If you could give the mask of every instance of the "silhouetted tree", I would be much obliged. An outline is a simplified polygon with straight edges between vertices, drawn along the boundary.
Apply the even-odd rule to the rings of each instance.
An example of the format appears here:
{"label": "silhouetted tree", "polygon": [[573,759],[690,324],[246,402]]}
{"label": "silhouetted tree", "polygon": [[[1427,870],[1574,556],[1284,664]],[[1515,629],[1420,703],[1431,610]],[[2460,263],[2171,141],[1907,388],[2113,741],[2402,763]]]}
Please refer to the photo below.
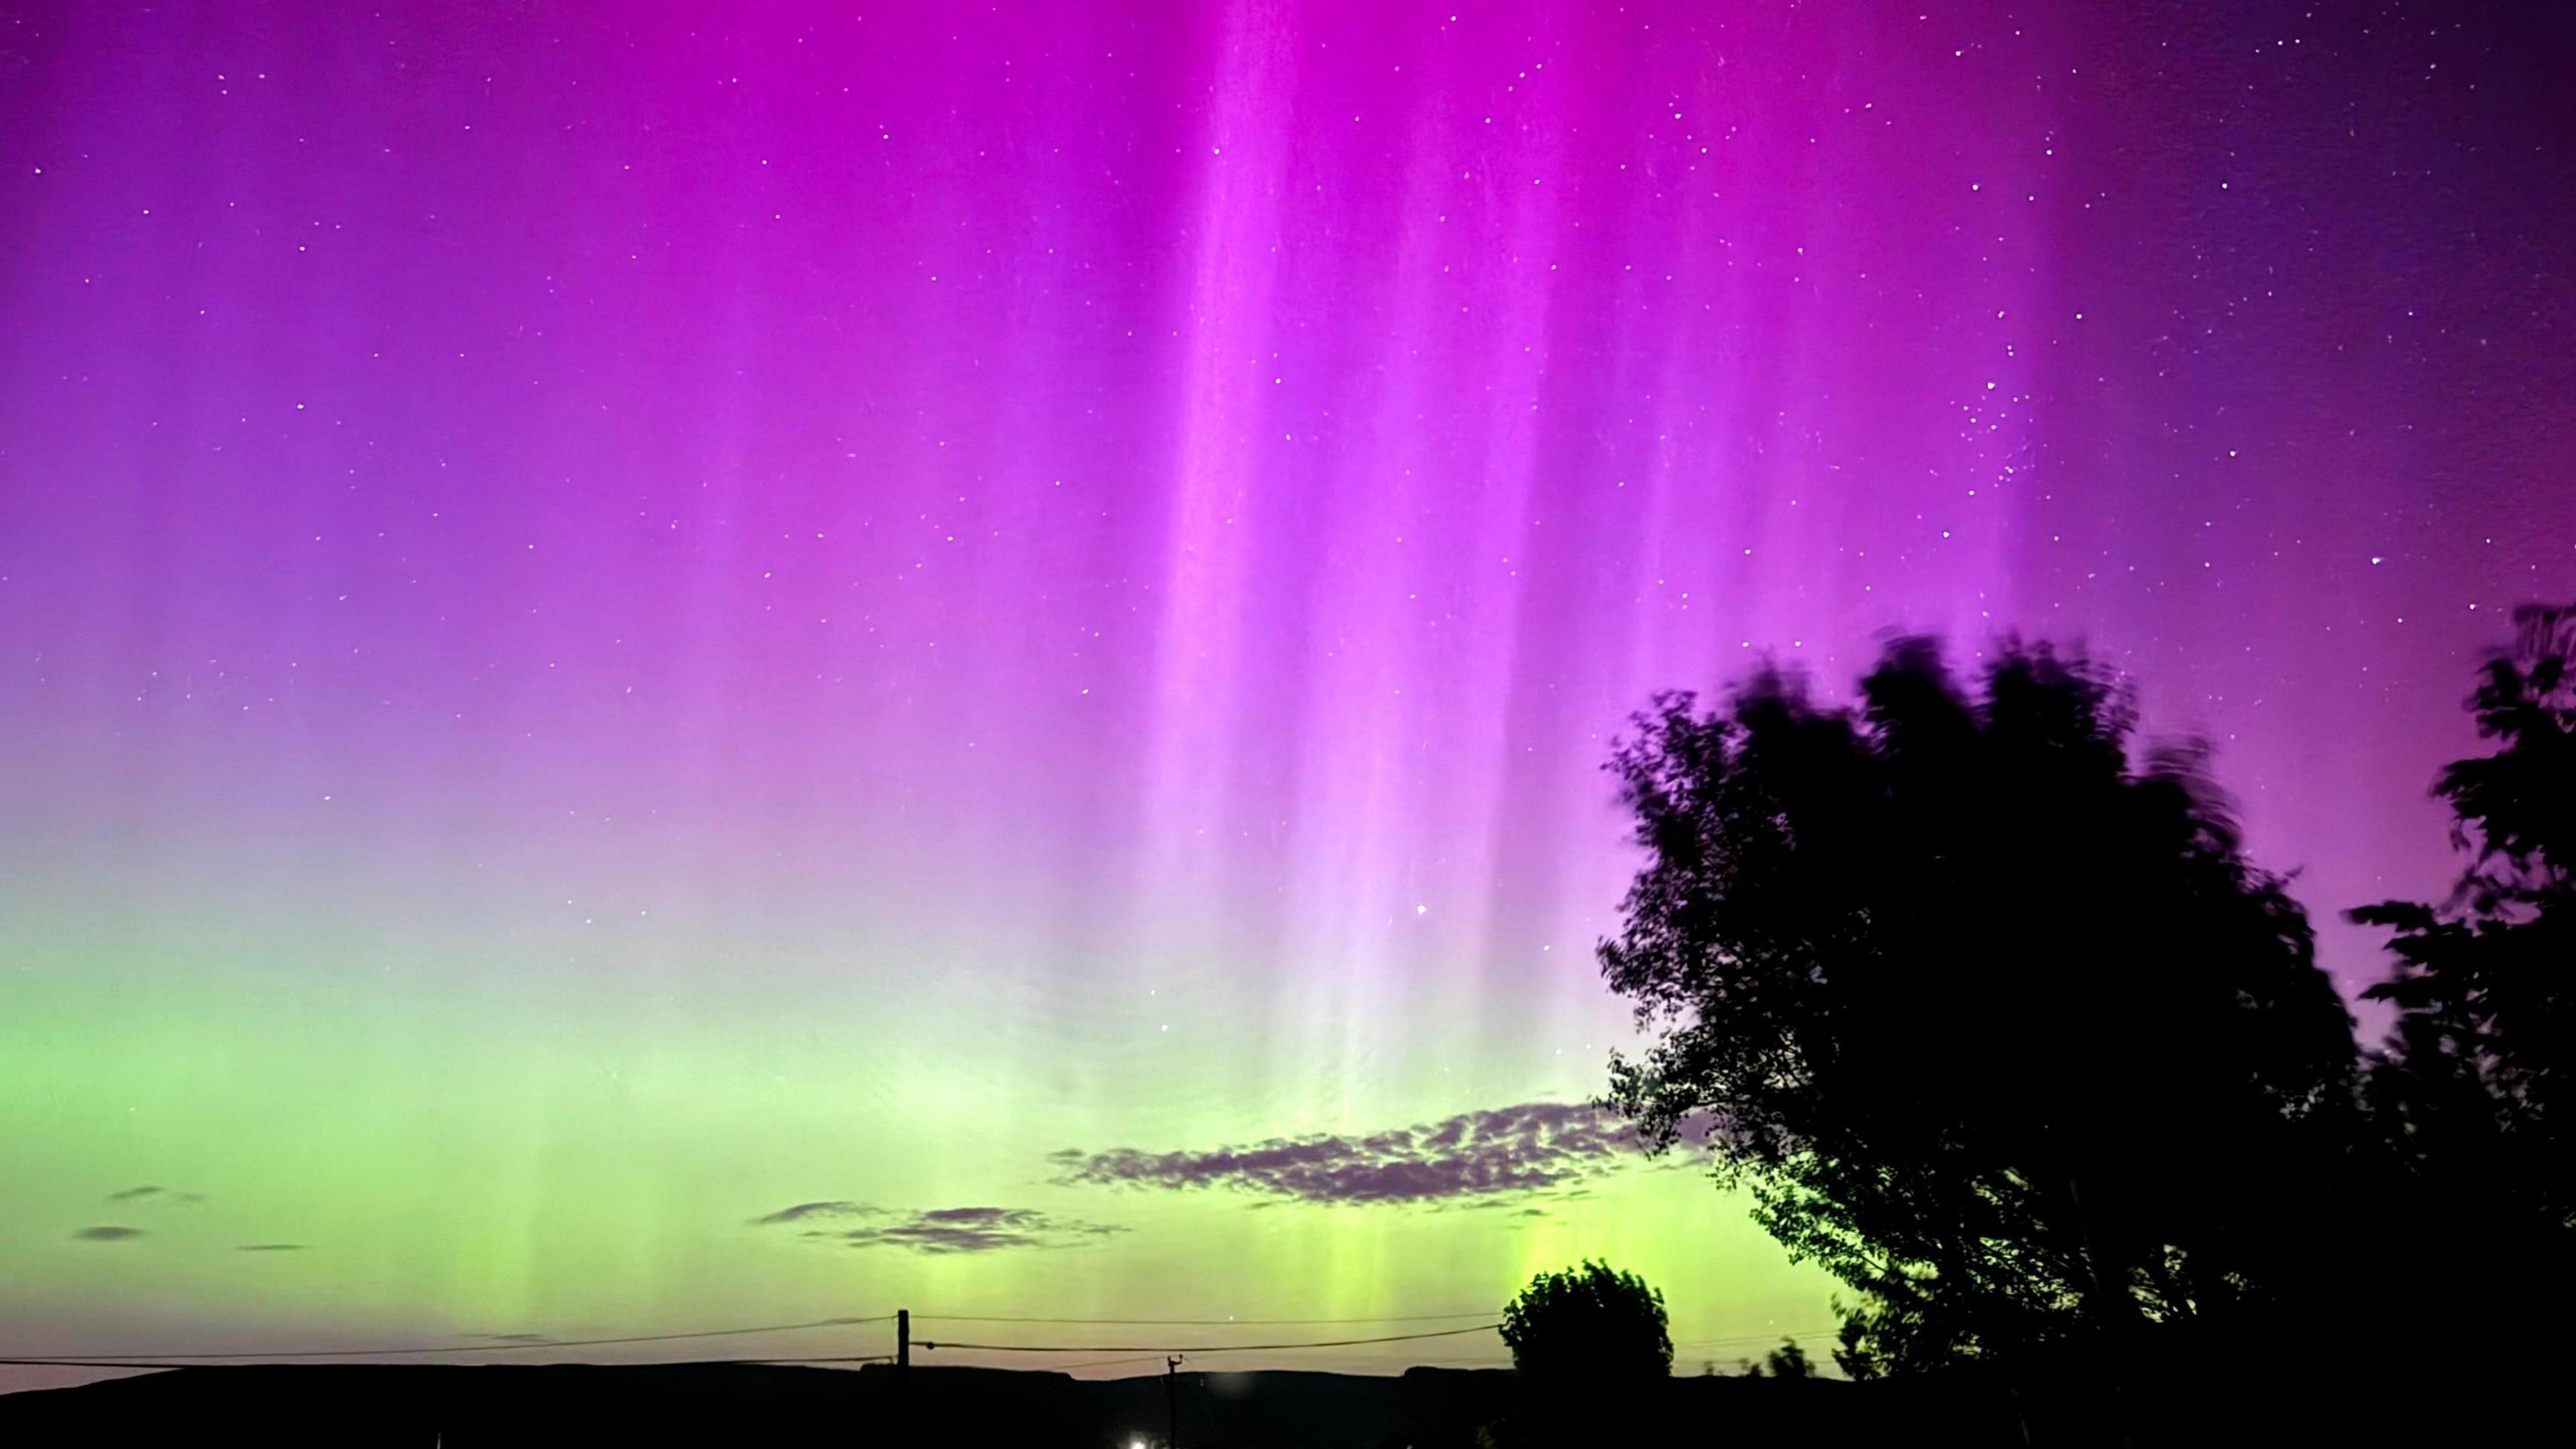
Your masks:
{"label": "silhouetted tree", "polygon": [[2482,736],[2500,742],[2493,754],[2451,763],[2433,788],[2454,812],[2453,839],[2470,861],[2450,899],[2439,905],[2392,900],[2351,912],[2355,920],[2392,929],[2393,974],[2364,993],[2398,1010],[2391,1036],[2368,1065],[2368,1095],[2417,1181],[2474,1211],[2488,1237],[2517,1219],[2560,1237],[2576,1225],[2576,1155],[2571,1155],[2566,1088],[2576,970],[2576,607],[2529,607],[2515,611],[2516,644],[2488,659],[2469,705]]}
{"label": "silhouetted tree", "polygon": [[1633,1273],[1619,1272],[1602,1263],[1587,1260],[1575,1268],[1538,1275],[1504,1311],[1500,1334],[1512,1351],[1515,1368],[1526,1388],[1539,1397],[1559,1393],[1586,1395],[1629,1389],[1669,1377],[1672,1353],[1663,1298]]}
{"label": "silhouetted tree", "polygon": [[1660,1143],[1703,1120],[1723,1178],[1751,1188],[1758,1220],[1796,1256],[1814,1259],[1866,1297],[1845,1314],[1845,1370],[1898,1373],[2065,1339],[2086,1316],[2110,1329],[2252,1309],[2305,1275],[2303,1171],[2346,1141],[2356,1065],[2349,1014],[2313,959],[2310,925],[2279,880],[2250,866],[2200,747],[2166,748],[2131,766],[2132,702],[2104,669],[2039,647],[2005,646],[1973,698],[1954,681],[1932,641],[1891,643],[1849,710],[1816,704],[1802,680],[1766,668],[1706,715],[1688,693],[1660,697],[1612,760],[1647,858],[1624,903],[1624,930],[1599,948],[1604,973],[1655,1039],[1642,1058],[1614,1058],[1611,1098]]}
{"label": "silhouetted tree", "polygon": [[1802,1347],[1794,1339],[1784,1339],[1781,1346],[1770,1351],[1764,1362],[1770,1377],[1784,1379],[1803,1379],[1811,1377],[1814,1371]]}
{"label": "silhouetted tree", "polygon": [[1881,1377],[1877,1356],[1870,1347],[1869,1323],[1863,1316],[1846,1311],[1838,1299],[1831,1305],[1840,1320],[1833,1357],[1846,1376],[1855,1381],[1867,1381]]}

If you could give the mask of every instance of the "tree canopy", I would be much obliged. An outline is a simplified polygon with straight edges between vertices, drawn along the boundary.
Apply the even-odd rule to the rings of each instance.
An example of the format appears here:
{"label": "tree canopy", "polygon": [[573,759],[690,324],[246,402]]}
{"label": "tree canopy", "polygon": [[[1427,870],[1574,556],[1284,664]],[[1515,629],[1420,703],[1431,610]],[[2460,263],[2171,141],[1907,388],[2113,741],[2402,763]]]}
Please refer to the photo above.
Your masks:
{"label": "tree canopy", "polygon": [[1766,1356],[1764,1363],[1770,1377],[1785,1379],[1804,1379],[1813,1376],[1814,1370],[1802,1346],[1794,1339],[1784,1339],[1780,1346],[1771,1350]]}
{"label": "tree canopy", "polygon": [[1645,859],[1599,961],[1651,1037],[1643,1056],[1614,1059],[1611,1097],[1661,1143],[1703,1120],[1723,1175],[1751,1188],[1764,1227],[1865,1295],[1843,1357],[1895,1372],[2064,1338],[2087,1315],[2107,1326],[2217,1314],[2265,1300],[2295,1254],[2303,1169],[2345,1139],[2324,1126],[2349,1116],[2356,1057],[2349,1014],[2314,960],[2311,926],[2279,879],[2252,866],[2200,746],[2166,746],[2132,762],[2133,701],[2107,670],[2042,646],[2009,645],[1965,688],[1932,641],[1890,643],[1847,708],[1818,703],[1801,677],[1764,669],[1707,713],[1689,693],[1660,696],[1612,760]]}
{"label": "tree canopy", "polygon": [[2469,706],[2482,736],[2499,742],[2493,754],[2452,762],[2433,788],[2454,812],[2453,839],[2469,862],[2448,902],[2387,901],[2352,912],[2357,921],[2391,928],[2395,970],[2363,994],[2395,1005],[2398,1013],[2389,1041],[2371,1060],[2368,1091],[2401,1155],[2420,1176],[2475,1199],[2479,1213],[2493,1219],[2501,1210],[2554,1235],[2576,1227],[2576,1159],[2570,1158],[2565,1089],[2576,966],[2576,607],[2528,607],[2517,611],[2515,645],[2487,660]]}
{"label": "tree canopy", "polygon": [[1596,1397],[1602,1389],[1631,1388],[1668,1377],[1673,1353],[1662,1296],[1634,1275],[1588,1259],[1574,1268],[1538,1275],[1505,1309],[1500,1334],[1512,1351],[1515,1369],[1537,1397],[1571,1394]]}

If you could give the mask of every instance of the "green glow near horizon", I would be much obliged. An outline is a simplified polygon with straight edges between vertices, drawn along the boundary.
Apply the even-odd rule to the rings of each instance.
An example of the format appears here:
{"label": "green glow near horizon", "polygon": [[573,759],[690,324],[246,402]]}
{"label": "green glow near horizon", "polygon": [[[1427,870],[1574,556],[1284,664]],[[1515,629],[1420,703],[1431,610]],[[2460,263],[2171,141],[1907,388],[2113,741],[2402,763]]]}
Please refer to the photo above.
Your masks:
{"label": "green glow near horizon", "polygon": [[[1595,1255],[1638,1270],[1666,1291],[1683,1362],[1739,1352],[1689,1344],[1825,1325],[1825,1282],[1785,1260],[1730,1200],[1682,1163],[1624,1170],[1528,1218],[1519,1206],[1317,1205],[1210,1190],[1174,1192],[1054,1185],[1046,1154],[1068,1145],[1209,1146],[1247,1136],[1233,1104],[1170,1102],[1142,1115],[1116,1099],[1048,1092],[1043,1071],[1000,1052],[975,1058],[973,1017],[871,1018],[844,994],[815,989],[803,1011],[637,993],[520,990],[509,973],[350,978],[268,964],[180,970],[14,960],[0,976],[0,1178],[0,1240],[19,1245],[7,1281],[19,1351],[202,1351],[442,1342],[459,1335],[661,1332],[912,1310],[930,1320],[945,1312],[1077,1317],[1342,1318],[1496,1309],[1531,1273]],[[1128,1230],[1081,1246],[939,1255],[804,1239],[750,1218],[822,1197],[867,1200],[899,1211],[1002,1203]],[[1264,1358],[1272,1365],[1388,1369],[1417,1361],[1503,1362],[1500,1345],[1476,1338]],[[883,1330],[856,1328],[759,1340],[761,1352],[880,1352]],[[980,1341],[1124,1342],[1140,1330],[977,1328]],[[1402,1121],[1282,1121],[1273,1131],[1375,1130],[1471,1107],[1427,1098]],[[968,1060],[936,1078],[870,1059],[905,1042]],[[142,1228],[131,1242],[75,1241],[95,1223]],[[1222,1342],[1224,1330],[1155,1329],[1176,1344]],[[143,1184],[166,1192],[124,1204],[107,1196]],[[667,1346],[619,1351],[618,1358],[687,1356]],[[241,1252],[240,1244],[283,1242],[301,1251]]]}

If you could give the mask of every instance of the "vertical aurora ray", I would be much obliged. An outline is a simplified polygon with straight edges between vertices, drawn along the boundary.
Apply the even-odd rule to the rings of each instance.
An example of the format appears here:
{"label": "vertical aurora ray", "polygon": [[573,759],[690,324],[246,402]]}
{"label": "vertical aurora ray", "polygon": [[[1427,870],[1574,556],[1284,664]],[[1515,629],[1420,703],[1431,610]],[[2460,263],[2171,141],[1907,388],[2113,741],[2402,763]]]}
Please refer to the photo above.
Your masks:
{"label": "vertical aurora ray", "polygon": [[[2458,750],[2464,665],[2515,599],[2576,594],[2566,435],[2568,126],[2544,46],[2483,11],[2406,40],[2288,6],[2019,14],[1998,6],[1268,4],[600,16],[591,8],[62,8],[0,35],[0,822],[0,1321],[11,1348],[249,1345],[674,1328],[879,1310],[1280,1318],[1487,1307],[1535,1268],[1606,1252],[1665,1286],[1686,1360],[1735,1357],[1742,1335],[1821,1325],[1825,1293],[1692,1172],[1621,1170],[1544,1201],[1339,1204],[1066,1184],[1048,1153],[1381,1131],[1593,1092],[1627,1021],[1590,966],[1630,865],[1598,767],[1623,717],[1658,687],[1719,685],[1769,648],[1836,681],[1888,626],[2079,635],[2139,672],[2156,725],[2212,734],[2257,848],[2318,913],[2439,882],[2445,846],[2421,785]],[[901,1215],[981,1204],[1042,1215],[1028,1242],[930,1255],[751,1222],[789,1205],[840,1199]],[[2374,969],[2359,939],[2329,926],[2329,964],[2350,983]]]}

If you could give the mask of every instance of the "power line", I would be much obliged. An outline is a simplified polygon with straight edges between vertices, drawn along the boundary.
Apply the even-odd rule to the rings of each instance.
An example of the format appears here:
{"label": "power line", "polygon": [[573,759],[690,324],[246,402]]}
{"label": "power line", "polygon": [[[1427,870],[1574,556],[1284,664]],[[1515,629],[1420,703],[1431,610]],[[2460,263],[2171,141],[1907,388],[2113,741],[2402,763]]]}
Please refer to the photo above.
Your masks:
{"label": "power line", "polygon": [[[33,1366],[167,1370],[192,1367],[238,1367],[239,1354],[188,1358],[169,1356],[143,1359],[0,1357],[0,1366]],[[657,1367],[752,1366],[891,1362],[892,1354],[813,1357],[754,1357],[703,1359],[656,1360],[611,1366],[644,1368]],[[460,1364],[453,1367],[493,1367],[493,1364]],[[566,1367],[586,1367],[591,1365],[560,1365]],[[450,1351],[471,1352],[469,1348]]]}
{"label": "power line", "polygon": [[191,1366],[186,1363],[163,1360],[143,1362],[102,1359],[78,1359],[27,1357],[0,1357],[0,1366],[35,1366],[161,1370]]}
{"label": "power line", "polygon": [[[0,1365],[152,1369],[261,1360],[386,1357],[470,1353],[512,1353],[745,1336],[888,1323],[893,1314],[670,1333],[459,1345],[232,1352],[178,1352],[0,1357]],[[923,1340],[920,1348],[982,1352],[1052,1354],[1101,1353],[1138,1355],[1065,1366],[1065,1371],[1142,1361],[1171,1351],[1206,1355],[1369,1346],[1476,1334],[1500,1328],[1500,1323],[1487,1322],[1463,1327],[1345,1339],[1218,1345],[1002,1344]],[[1204,1326],[1440,1322],[1470,1314],[1393,1315],[1368,1318],[1192,1319],[1113,1319],[959,1314],[921,1316],[927,1321],[1106,1326]],[[892,1354],[757,1357],[666,1361],[723,1364],[837,1364],[887,1362]],[[1836,1330],[1822,1329],[1799,1333],[1768,1333],[1688,1341],[1677,1347],[1696,1348],[1831,1336]]]}
{"label": "power line", "polygon": [[1139,1363],[1160,1363],[1165,1355],[1157,1353],[1055,1366],[1054,1371],[1068,1373],[1094,1368]]}
{"label": "power line", "polygon": [[[687,1332],[493,1344],[235,1352],[182,1352],[0,1357],[0,1365],[151,1369],[234,1364],[241,1361],[517,1352],[663,1342],[866,1325],[892,1321],[893,1314]],[[1209,1354],[1282,1351],[1362,1346],[1458,1336],[1494,1330],[1500,1324],[1491,1322],[1457,1328],[1336,1340],[1189,1346],[989,1344],[923,1341],[920,1347],[1000,1353],[1104,1353],[1158,1356],[1166,1352]],[[887,1362],[891,1354],[780,1356],[665,1361],[707,1364],[811,1364]],[[1068,1320],[980,1318],[958,1314],[949,1321],[1101,1323],[1131,1326],[1218,1324],[1225,1320]],[[1463,1315],[1414,1315],[1375,1319],[1231,1320],[1237,1322],[1311,1323],[1437,1321]],[[1143,1361],[1139,1358],[1102,1361],[1106,1364]],[[1067,1365],[1067,1370],[1104,1364]]]}
{"label": "power line", "polygon": [[1677,1349],[1728,1345],[1755,1342],[1771,1342],[1783,1339],[1799,1340],[1832,1337],[1839,1333],[1839,1329],[1819,1329],[1793,1333],[1767,1333],[1688,1341],[1675,1345]]}
{"label": "power line", "polygon": [[[378,1357],[471,1352],[516,1352],[753,1335],[892,1322],[893,1314],[868,1317],[846,1317],[795,1323],[697,1331],[581,1339],[566,1339],[429,1347],[417,1346],[359,1349],[330,1349],[230,1352],[167,1352],[106,1355],[64,1355],[50,1358],[0,1359],[11,1364],[77,1364],[110,1358],[139,1361],[284,1359],[340,1357]],[[130,1366],[157,1366],[152,1362],[140,1362]]]}
{"label": "power line", "polygon": [[1164,1319],[1030,1317],[951,1314],[914,1314],[915,1322],[959,1322],[1107,1326],[1236,1326],[1343,1325],[1449,1321],[1490,1316],[1490,1308],[1455,1313],[1356,1317],[1300,1318],[1186,1318]]}
{"label": "power line", "polygon": [[924,1349],[949,1349],[994,1352],[1058,1353],[1102,1352],[1113,1353],[1156,1353],[1171,1352],[1205,1354],[1259,1351],[1278,1351],[1359,1346],[1456,1336],[1496,1330],[1501,1324],[1492,1322],[1472,1326],[1424,1332],[1342,1340],[1230,1345],[1122,1345],[1092,1344],[1055,1346],[1019,1344],[1003,1345],[923,1340],[916,1345]]}

